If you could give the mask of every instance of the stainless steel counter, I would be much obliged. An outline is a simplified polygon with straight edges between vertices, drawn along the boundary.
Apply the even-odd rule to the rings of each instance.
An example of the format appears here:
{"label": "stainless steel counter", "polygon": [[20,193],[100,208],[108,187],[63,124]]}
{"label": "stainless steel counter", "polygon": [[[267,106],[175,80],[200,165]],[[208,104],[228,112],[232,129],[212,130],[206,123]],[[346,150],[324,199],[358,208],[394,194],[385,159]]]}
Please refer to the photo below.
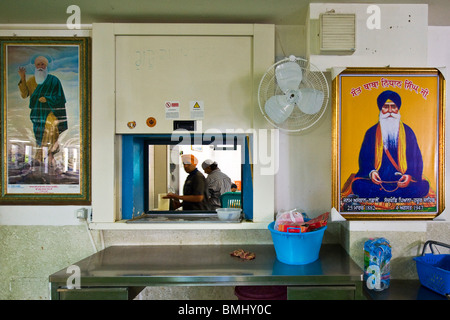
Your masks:
{"label": "stainless steel counter", "polygon": [[[282,263],[277,260],[273,245],[203,245],[195,246],[191,245],[169,246],[113,246],[105,249],[74,264],[80,271],[80,289],[65,290],[68,278],[72,274],[63,269],[49,276],[52,292],[52,299],[60,299],[62,294],[75,293],[82,297],[87,295],[89,290],[97,288],[109,288],[104,292],[106,297],[112,297],[110,293],[119,288],[125,288],[129,296],[129,289],[133,287],[142,288],[146,286],[170,286],[177,285],[186,286],[211,285],[215,286],[224,285],[280,285],[309,287],[314,286],[351,286],[353,295],[358,298],[363,296],[361,279],[362,271],[349,256],[341,246],[324,244],[321,249],[319,259],[311,264],[294,266]],[[256,253],[255,260],[243,260],[239,258],[230,256],[231,252],[239,248]]]}
{"label": "stainless steel counter", "polygon": [[243,220],[241,216],[238,220],[228,221],[220,220],[216,212],[200,213],[195,213],[183,211],[152,211],[149,213],[147,213],[140,216],[131,220],[127,220],[126,224],[127,223],[135,224],[136,223],[203,223],[239,223]]}
{"label": "stainless steel counter", "polygon": [[391,280],[389,288],[382,291],[376,291],[367,289],[364,285],[364,293],[367,298],[373,300],[450,300],[450,296],[441,295],[427,288],[421,284],[419,280]]}

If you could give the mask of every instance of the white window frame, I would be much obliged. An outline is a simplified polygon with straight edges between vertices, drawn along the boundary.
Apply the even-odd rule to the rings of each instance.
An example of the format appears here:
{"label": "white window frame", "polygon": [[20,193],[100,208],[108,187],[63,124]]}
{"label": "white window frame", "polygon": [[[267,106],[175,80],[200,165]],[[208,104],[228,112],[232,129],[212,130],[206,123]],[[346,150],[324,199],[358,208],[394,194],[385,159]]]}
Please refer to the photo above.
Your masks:
{"label": "white window frame", "polygon": [[[270,129],[259,110],[257,99],[258,86],[261,78],[268,68],[274,63],[275,43],[274,25],[251,24],[153,24],[93,23],[92,28],[92,128],[91,141],[92,171],[92,218],[89,228],[96,229],[264,229],[274,219],[274,175],[265,173],[263,166],[256,161],[253,165],[253,222],[248,222],[237,224],[198,223],[180,224],[170,223],[164,224],[158,223],[128,224],[121,220],[120,191],[121,184],[120,177],[120,136],[115,135],[115,37],[126,35],[213,35],[218,36],[235,35],[251,36],[253,40],[253,90],[252,94],[253,116],[252,122],[254,131],[262,129]],[[253,150],[257,150],[255,145]]]}

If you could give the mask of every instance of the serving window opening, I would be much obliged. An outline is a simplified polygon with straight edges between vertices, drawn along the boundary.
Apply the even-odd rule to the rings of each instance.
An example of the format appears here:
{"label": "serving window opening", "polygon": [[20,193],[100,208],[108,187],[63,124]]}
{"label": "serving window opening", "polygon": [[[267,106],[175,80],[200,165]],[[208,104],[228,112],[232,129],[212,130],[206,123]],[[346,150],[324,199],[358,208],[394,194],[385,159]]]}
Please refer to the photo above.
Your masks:
{"label": "serving window opening", "polygon": [[[173,200],[165,199],[166,193],[173,193],[179,195],[184,195],[184,187],[189,174],[185,169],[182,160],[182,155],[193,155],[197,161],[196,169],[207,179],[208,174],[201,164],[206,160],[210,160],[216,164],[219,170],[230,178],[231,182],[236,188],[220,195],[220,207],[234,207],[242,209],[242,219],[253,220],[253,206],[252,167],[250,161],[251,152],[250,147],[251,136],[243,134],[226,135],[188,134],[176,136],[172,135],[122,135],[122,218],[131,222],[157,222],[172,221],[174,217],[182,221],[206,221],[217,220],[217,214],[214,206],[209,202],[208,208],[189,210],[182,207],[178,208]],[[214,195],[206,189],[206,193],[209,198]]]}

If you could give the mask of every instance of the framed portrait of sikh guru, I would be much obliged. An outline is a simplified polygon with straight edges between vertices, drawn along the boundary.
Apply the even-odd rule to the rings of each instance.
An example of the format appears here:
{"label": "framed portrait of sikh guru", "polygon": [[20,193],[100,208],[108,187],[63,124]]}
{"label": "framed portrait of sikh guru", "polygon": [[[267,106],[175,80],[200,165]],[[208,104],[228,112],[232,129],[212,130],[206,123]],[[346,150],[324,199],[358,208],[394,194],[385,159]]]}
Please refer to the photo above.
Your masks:
{"label": "framed portrait of sikh guru", "polygon": [[434,68],[348,68],[341,71],[333,80],[333,109],[332,204],[346,220],[372,220],[433,219],[444,210],[445,184],[444,166],[445,146],[444,136],[445,79],[439,70]]}
{"label": "framed portrait of sikh guru", "polygon": [[1,165],[0,204],[11,205],[80,205],[91,204],[90,167],[90,51],[90,38],[81,37],[0,37],[1,85],[0,95],[1,99]]}

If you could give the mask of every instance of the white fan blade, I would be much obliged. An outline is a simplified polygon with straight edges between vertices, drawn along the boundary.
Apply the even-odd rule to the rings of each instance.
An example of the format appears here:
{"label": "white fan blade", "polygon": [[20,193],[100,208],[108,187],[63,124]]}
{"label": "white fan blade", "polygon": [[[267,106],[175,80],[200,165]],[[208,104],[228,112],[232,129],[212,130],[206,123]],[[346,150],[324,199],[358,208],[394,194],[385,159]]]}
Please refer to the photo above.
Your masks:
{"label": "white fan blade", "polygon": [[288,62],[280,64],[276,68],[275,73],[278,85],[284,93],[290,90],[294,90],[299,88],[300,83],[302,80],[302,71],[300,67],[297,63],[293,62]]}
{"label": "white fan blade", "polygon": [[314,114],[320,111],[321,108],[324,100],[324,94],[322,91],[313,89],[311,88],[301,88],[300,90],[301,94],[301,98],[299,102],[297,104],[300,110],[305,113],[308,114]]}
{"label": "white fan blade", "polygon": [[289,104],[286,99],[285,95],[276,95],[278,96],[273,96],[266,101],[265,106],[265,111],[269,118],[277,124],[279,124],[283,122],[289,117],[293,110],[295,104]]}

